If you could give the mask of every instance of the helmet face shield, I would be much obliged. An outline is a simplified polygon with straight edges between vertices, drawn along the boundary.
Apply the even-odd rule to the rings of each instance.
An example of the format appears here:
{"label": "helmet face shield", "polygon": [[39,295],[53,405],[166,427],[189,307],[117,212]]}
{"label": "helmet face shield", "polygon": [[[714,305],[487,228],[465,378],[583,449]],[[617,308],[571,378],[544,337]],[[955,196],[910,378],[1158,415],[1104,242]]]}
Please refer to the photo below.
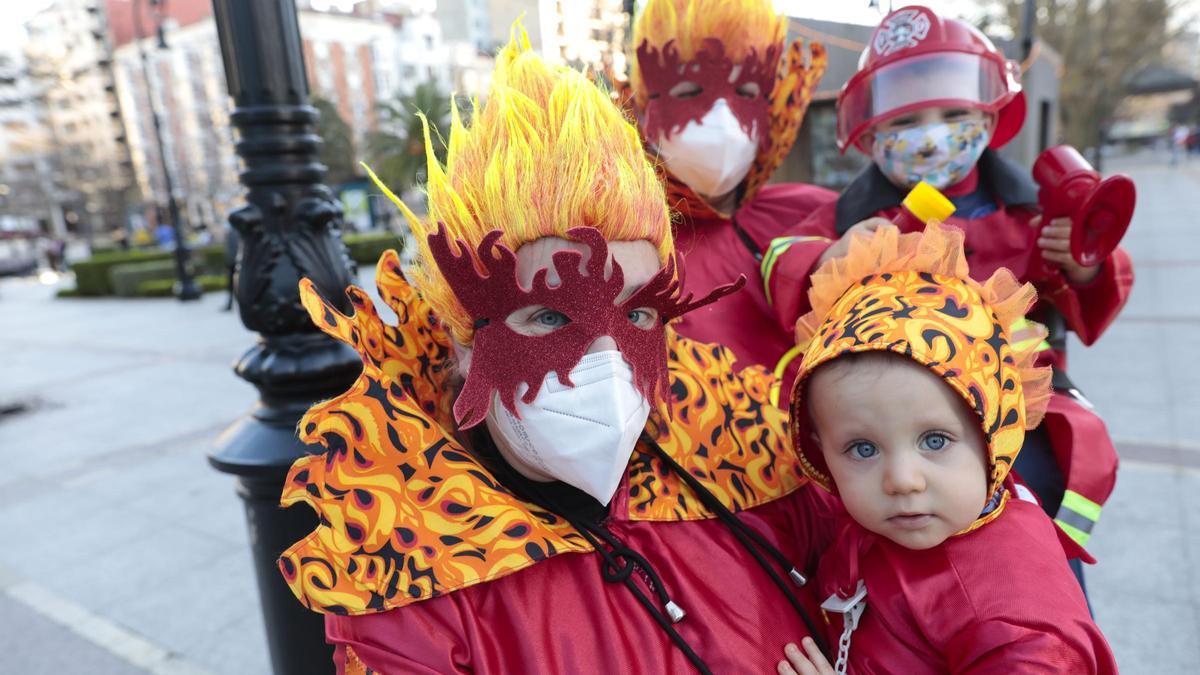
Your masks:
{"label": "helmet face shield", "polygon": [[843,151],[852,144],[861,148],[860,141],[864,134],[877,124],[911,111],[937,106],[970,108],[994,114],[1014,96],[1014,83],[1010,64],[999,55],[944,51],[920,54],[861,71],[845,85],[838,102],[838,144]]}

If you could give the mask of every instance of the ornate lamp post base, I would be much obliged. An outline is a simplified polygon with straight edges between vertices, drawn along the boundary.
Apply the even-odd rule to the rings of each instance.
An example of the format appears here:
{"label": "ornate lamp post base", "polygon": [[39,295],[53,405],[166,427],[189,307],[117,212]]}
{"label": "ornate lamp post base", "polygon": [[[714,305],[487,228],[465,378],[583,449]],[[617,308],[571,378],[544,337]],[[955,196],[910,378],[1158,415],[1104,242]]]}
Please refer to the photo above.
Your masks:
{"label": "ornate lamp post base", "polygon": [[333,673],[332,650],[325,642],[322,616],[303,607],[289,589],[275,563],[282,551],[311,532],[317,524],[315,514],[307,508],[281,509],[278,504],[288,467],[299,457],[322,449],[302,445],[295,433],[300,418],[311,404],[344,392],[361,372],[361,359],[353,349],[318,332],[299,301],[299,279],[310,278],[325,296],[350,312],[343,290],[351,283],[350,260],[341,239],[341,208],[322,182],[326,168],[316,160],[321,141],[313,132],[318,113],[310,104],[294,0],[212,0],[229,90],[236,103],[232,119],[241,136],[236,149],[247,167],[241,176],[249,203],[229,216],[241,239],[235,285],[242,322],[263,337],[238,362],[235,372],[260,390],[260,405],[223,434],[209,462],[218,470],[238,476],[237,491],[244,501],[273,668],[278,675]]}

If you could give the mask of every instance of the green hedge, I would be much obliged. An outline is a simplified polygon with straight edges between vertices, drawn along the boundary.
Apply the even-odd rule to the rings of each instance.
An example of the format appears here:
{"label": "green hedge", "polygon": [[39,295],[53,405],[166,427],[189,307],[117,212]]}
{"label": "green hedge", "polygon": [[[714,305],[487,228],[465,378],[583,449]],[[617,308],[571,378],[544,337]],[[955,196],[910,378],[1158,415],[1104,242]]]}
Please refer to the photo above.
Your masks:
{"label": "green hedge", "polygon": [[114,294],[120,297],[134,297],[138,295],[138,288],[143,282],[157,280],[175,280],[175,261],[170,259],[147,262],[131,263],[112,267],[109,272],[109,282]]}
{"label": "green hedge", "polygon": [[[173,260],[173,251],[151,250],[116,250],[99,252],[86,260],[73,263],[71,267],[76,276],[76,290],[78,296],[101,296],[117,294],[111,282],[111,272],[114,267],[136,264]],[[192,251],[192,262],[197,272],[207,274],[220,275],[226,272],[225,254],[224,245],[214,245]]]}
{"label": "green hedge", "polygon": [[[173,278],[164,280],[150,280],[142,282],[137,289],[137,296],[142,297],[170,297],[174,295],[175,280]],[[228,289],[227,277],[220,275],[203,275],[196,278],[197,284],[203,292],[210,292]]]}
{"label": "green hedge", "polygon": [[[174,279],[173,251],[136,250],[105,250],[86,260],[73,263],[71,267],[76,279],[76,287],[73,293],[61,293],[60,297],[89,297],[113,295],[142,295],[138,288],[142,281],[167,279],[160,271],[167,268],[171,269],[170,279]],[[343,238],[353,260],[360,264],[373,265],[387,249],[402,249],[402,239],[392,232],[347,233]],[[197,274],[224,278],[227,273],[224,245],[219,244],[193,250],[191,259]],[[148,265],[133,275],[135,281],[129,283],[123,282],[120,291],[113,285],[113,268],[131,265]],[[172,264],[152,268],[148,267],[149,263],[165,262]]]}
{"label": "green hedge", "polygon": [[205,247],[194,251],[192,257],[194,265],[205,274],[220,275],[227,273],[227,265],[225,255],[225,248],[223,244],[219,244]]}
{"label": "green hedge", "polygon": [[385,251],[392,249],[401,250],[404,244],[397,235],[391,232],[372,232],[370,233],[362,233],[348,234],[343,237],[345,243],[349,250],[351,258],[359,264],[373,265]]}
{"label": "green hedge", "polygon": [[172,256],[171,252],[154,250],[142,251],[136,250],[104,253],[72,264],[71,268],[75,275],[78,294],[82,296],[98,296],[111,295],[115,292],[110,283],[110,272],[113,267],[135,263],[169,260]]}

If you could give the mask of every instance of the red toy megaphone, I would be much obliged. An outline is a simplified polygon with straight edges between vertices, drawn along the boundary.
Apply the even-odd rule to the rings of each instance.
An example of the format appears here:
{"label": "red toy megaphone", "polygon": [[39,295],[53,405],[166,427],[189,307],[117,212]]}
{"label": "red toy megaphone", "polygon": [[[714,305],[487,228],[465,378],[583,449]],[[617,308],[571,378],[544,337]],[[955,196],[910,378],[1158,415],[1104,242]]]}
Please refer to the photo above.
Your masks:
{"label": "red toy megaphone", "polygon": [[1039,186],[1039,203],[1043,212],[1043,224],[1055,218],[1070,217],[1072,221],[1070,252],[1075,261],[1084,266],[1097,266],[1115,250],[1129,227],[1136,201],[1136,191],[1133,181],[1127,176],[1118,174],[1103,180],[1088,162],[1070,145],[1058,145],[1043,152],[1033,165],[1033,177]]}

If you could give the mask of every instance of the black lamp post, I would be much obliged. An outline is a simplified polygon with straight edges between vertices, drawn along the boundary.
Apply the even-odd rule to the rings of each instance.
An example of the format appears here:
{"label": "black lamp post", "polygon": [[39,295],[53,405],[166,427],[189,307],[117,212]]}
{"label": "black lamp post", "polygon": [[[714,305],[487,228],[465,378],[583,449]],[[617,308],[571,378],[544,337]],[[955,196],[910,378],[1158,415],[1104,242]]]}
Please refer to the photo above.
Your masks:
{"label": "black lamp post", "polygon": [[249,203],[229,216],[241,239],[235,285],[241,320],[262,337],[235,365],[236,374],[258,387],[261,400],[257,407],[223,434],[209,462],[219,470],[238,476],[238,495],[244,500],[272,662],[276,674],[333,673],[332,650],[325,644],[322,617],[302,607],[288,588],[276,565],[277,556],[316,527],[316,516],[307,508],[280,509],[278,503],[287,469],[299,456],[320,450],[303,444],[295,436],[298,419],[311,404],[346,390],[362,370],[356,351],[316,330],[299,301],[298,281],[307,276],[327,298],[350,312],[343,290],[351,283],[351,264],[341,237],[342,213],[330,190],[322,184],[326,168],[317,160],[321,140],[313,131],[318,114],[309,99],[295,0],[212,0],[229,92],[236,106],[231,118],[241,137],[236,148],[246,167],[240,177]]}
{"label": "black lamp post", "polygon": [[[174,235],[174,252],[177,281],[175,291],[179,300],[184,301],[196,300],[202,297],[202,292],[195,282],[190,261],[190,253],[185,240],[173,183],[162,135],[161,122],[151,84],[150,71],[145,47],[142,43],[145,37],[143,21],[143,2],[148,1],[153,7],[160,8],[166,0],[135,0],[133,4],[134,22],[138,37],[138,49],[143,76],[146,86],[149,109],[158,150],[167,198],[169,219]],[[158,49],[167,49],[161,14],[156,12],[157,23],[156,30],[159,40]]]}

